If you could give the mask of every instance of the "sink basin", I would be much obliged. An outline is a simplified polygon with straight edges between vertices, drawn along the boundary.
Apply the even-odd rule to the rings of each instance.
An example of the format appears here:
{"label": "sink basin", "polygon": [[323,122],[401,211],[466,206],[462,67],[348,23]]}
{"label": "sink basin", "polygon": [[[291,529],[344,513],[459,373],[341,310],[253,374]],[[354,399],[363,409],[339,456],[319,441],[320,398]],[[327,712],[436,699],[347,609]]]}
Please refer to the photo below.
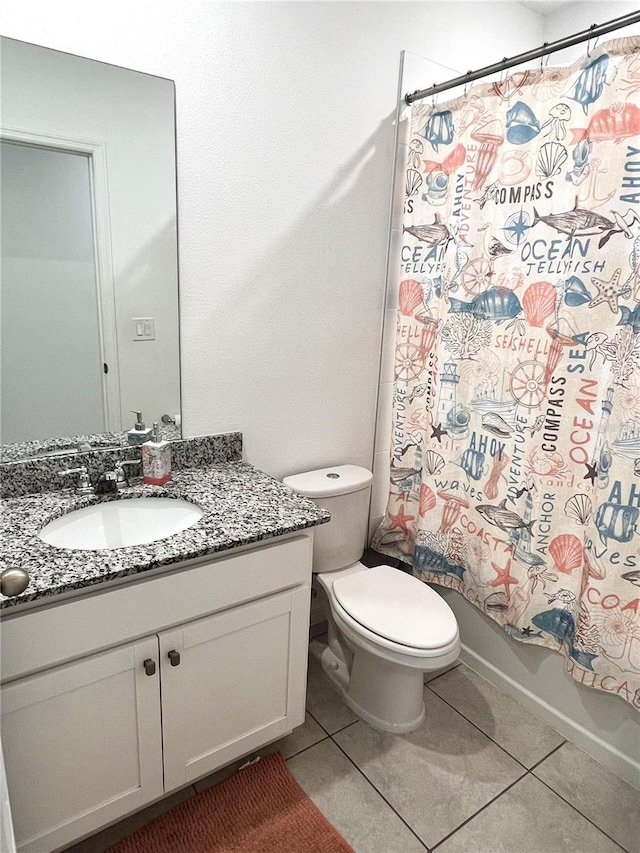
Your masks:
{"label": "sink basin", "polygon": [[38,533],[41,540],[55,547],[84,550],[114,549],[123,547],[147,544],[176,534],[194,525],[203,515],[203,511],[193,504],[183,500],[167,498],[131,498],[111,501],[78,509],[50,522]]}

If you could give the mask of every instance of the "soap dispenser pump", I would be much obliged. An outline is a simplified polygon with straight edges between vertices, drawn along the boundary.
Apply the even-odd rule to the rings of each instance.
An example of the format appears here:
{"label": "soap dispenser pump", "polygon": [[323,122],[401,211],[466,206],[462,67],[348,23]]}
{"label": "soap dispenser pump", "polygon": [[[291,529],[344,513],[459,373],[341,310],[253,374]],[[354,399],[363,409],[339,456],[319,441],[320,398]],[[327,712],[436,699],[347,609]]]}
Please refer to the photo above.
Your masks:
{"label": "soap dispenser pump", "polygon": [[152,428],[146,428],[143,420],[142,422],[142,412],[137,410],[131,410],[136,416],[136,422],[133,428],[129,430],[127,434],[128,438],[128,443],[131,445],[141,445],[145,442],[150,440],[152,436]]}
{"label": "soap dispenser pump", "polygon": [[170,442],[162,439],[158,423],[153,423],[152,439],[142,444],[143,483],[150,485],[164,485],[172,478],[171,465],[171,451]]}

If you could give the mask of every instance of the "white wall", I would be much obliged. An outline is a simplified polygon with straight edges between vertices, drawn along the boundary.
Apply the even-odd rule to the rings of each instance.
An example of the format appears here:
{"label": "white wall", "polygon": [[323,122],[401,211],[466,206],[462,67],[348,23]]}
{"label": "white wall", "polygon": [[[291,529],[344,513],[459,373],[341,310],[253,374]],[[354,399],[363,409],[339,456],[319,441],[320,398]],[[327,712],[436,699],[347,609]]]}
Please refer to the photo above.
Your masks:
{"label": "white wall", "polygon": [[[371,465],[394,141],[394,119],[400,52],[405,48],[452,67],[464,56],[465,67],[476,66],[541,41],[541,18],[515,3],[399,2],[205,2],[201,0],[121,0],[93,5],[80,0],[12,0],[3,7],[2,26],[5,35],[175,79],[177,96],[183,407],[185,436],[236,429],[244,432],[247,460],[276,475],[339,461]],[[491,37],[478,38],[487,28],[492,21]]]}
{"label": "white wall", "polygon": [[[640,9],[637,2],[620,2],[616,0],[575,0],[544,19],[544,40],[551,42],[565,37],[579,31],[588,29],[593,24],[601,24],[632,13],[637,13]],[[587,48],[586,44],[578,45],[556,54],[558,63],[570,63],[583,54]],[[606,40],[640,32],[640,25],[636,24],[613,32],[599,39],[598,44]],[[550,64],[555,60],[552,56]]]}

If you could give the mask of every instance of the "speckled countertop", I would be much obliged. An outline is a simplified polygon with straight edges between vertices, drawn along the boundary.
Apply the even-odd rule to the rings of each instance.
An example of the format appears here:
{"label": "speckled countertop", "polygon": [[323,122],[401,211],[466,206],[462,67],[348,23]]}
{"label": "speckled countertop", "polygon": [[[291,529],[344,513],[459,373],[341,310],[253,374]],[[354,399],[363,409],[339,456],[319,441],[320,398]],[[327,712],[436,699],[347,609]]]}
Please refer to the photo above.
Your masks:
{"label": "speckled countertop", "polygon": [[[330,521],[330,514],[310,500],[295,493],[278,481],[243,462],[223,462],[174,472],[172,482],[162,487],[138,485],[134,482],[116,496],[82,498],[69,490],[42,492],[3,500],[1,571],[10,567],[21,567],[30,573],[30,584],[21,595],[10,598],[0,595],[0,608],[12,608],[41,599],[53,602],[56,595],[93,586],[114,579],[137,574],[304,529]],[[49,521],[75,509],[107,500],[132,498],[137,496],[182,498],[199,506],[205,514],[194,526],[168,538],[144,545],[109,550],[89,551],[56,548],[43,542],[37,534]]]}

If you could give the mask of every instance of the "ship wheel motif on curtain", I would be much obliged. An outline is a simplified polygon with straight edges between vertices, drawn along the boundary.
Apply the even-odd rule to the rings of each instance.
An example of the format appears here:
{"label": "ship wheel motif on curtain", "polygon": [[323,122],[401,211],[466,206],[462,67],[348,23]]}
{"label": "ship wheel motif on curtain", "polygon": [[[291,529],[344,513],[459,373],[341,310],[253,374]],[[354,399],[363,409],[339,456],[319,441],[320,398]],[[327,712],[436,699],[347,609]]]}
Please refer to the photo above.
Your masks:
{"label": "ship wheel motif on curtain", "polygon": [[415,344],[400,344],[396,347],[395,368],[395,377],[400,380],[407,381],[417,378],[424,369],[425,365],[425,358],[420,346]]}
{"label": "ship wheel motif on curtain", "polygon": [[473,296],[478,295],[483,292],[489,287],[493,272],[491,263],[486,258],[476,258],[468,262],[462,269],[460,280],[466,292]]}
{"label": "ship wheel motif on curtain", "polygon": [[545,398],[546,388],[546,367],[536,360],[521,362],[514,370],[510,378],[509,389],[515,401],[529,410],[539,408]]}
{"label": "ship wheel motif on curtain", "polygon": [[401,343],[396,346],[395,355],[395,379],[403,381],[410,381],[418,377],[427,366],[427,362],[432,354],[436,336],[438,325],[434,320],[426,319],[421,332],[420,344]]}

